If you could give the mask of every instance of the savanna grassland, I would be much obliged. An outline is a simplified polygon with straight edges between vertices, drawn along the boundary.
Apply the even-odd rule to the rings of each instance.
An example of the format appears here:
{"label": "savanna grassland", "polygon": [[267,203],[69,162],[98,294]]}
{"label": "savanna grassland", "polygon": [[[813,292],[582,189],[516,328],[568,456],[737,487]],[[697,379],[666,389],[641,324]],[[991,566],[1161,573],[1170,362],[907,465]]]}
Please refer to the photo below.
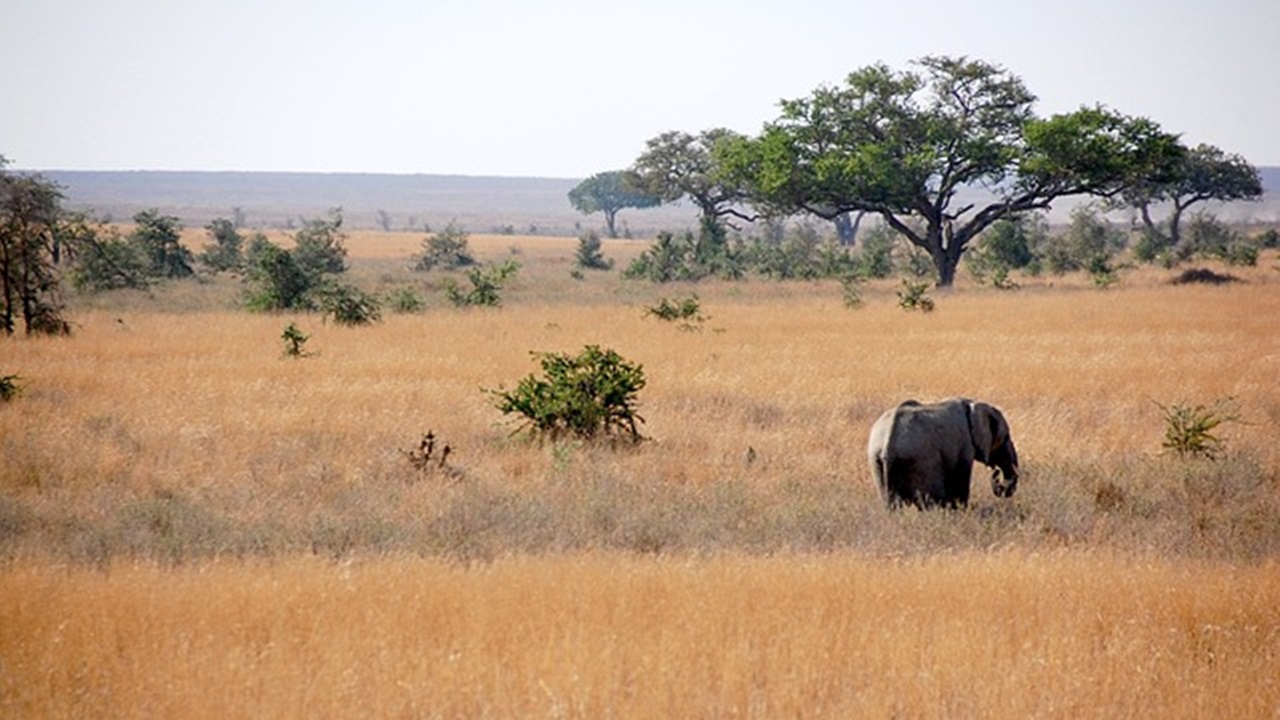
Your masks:
{"label": "savanna grassland", "polygon": [[[1169,286],[1170,271],[1138,269],[1104,292],[1082,277],[1020,279],[1017,292],[959,284],[928,314],[899,309],[893,280],[865,286],[861,308],[846,309],[838,284],[755,282],[663,286],[622,281],[616,271],[571,277],[574,239],[472,236],[477,256],[523,263],[500,308],[457,310],[443,299],[444,274],[405,271],[420,235],[352,233],[350,278],[370,290],[414,286],[429,307],[364,328],[335,327],[315,315],[251,315],[235,307],[242,287],[230,277],[73,299],[74,336],[0,341],[0,374],[20,374],[23,394],[0,408],[0,714],[16,717],[1274,717],[1280,710],[1280,277],[1274,252],[1227,286]],[[885,512],[866,471],[865,433],[880,411],[906,398],[933,399],[956,395],[985,399],[1005,410],[1022,458],[1023,480],[1012,500],[994,499],[979,471],[970,509],[953,513]],[[639,394],[647,441],[635,449],[529,442],[493,407],[486,389],[511,386],[538,367],[530,352],[575,352],[588,343],[608,347],[643,365],[649,385]],[[1227,450],[1218,460],[1182,459],[1162,449],[1163,406],[1231,399],[1241,419],[1218,428]],[[697,293],[707,320],[691,331],[644,315],[656,299]],[[405,456],[429,430],[452,453],[421,471]],[[305,358],[283,358],[281,331],[291,321],[310,335]],[[642,245],[606,242],[605,253],[623,265]]]}

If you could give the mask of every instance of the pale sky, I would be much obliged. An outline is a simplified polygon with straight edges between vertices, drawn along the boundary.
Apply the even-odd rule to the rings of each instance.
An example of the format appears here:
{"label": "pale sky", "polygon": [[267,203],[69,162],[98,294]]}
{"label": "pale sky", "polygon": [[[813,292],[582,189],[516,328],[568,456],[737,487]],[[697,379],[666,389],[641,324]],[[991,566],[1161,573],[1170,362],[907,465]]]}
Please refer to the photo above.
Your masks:
{"label": "pale sky", "polygon": [[4,0],[0,5],[0,153],[23,169],[330,171],[525,176],[576,178],[629,165],[659,132],[726,127],[752,135],[777,114],[779,99],[803,97],[819,86],[839,84],[850,71],[880,61],[900,69],[922,55],[967,55],[1003,66],[1024,79],[1042,116],[1100,103],[1127,114],[1150,117],[1191,144],[1209,142],[1259,165],[1280,165],[1280,3],[1275,0],[1068,0],[1059,2],[918,0],[863,2],[828,0],[745,1],[437,0]]}

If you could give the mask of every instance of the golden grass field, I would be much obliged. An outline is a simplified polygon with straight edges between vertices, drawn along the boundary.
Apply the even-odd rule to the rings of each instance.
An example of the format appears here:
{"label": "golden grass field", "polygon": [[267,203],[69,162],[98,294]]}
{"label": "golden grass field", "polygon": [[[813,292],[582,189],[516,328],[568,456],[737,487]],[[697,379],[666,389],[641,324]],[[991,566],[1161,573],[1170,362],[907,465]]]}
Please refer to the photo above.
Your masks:
{"label": "golden grass field", "polygon": [[[74,336],[0,341],[0,374],[19,373],[24,394],[0,407],[0,711],[8,717],[1272,717],[1280,712],[1280,277],[1273,252],[1229,287],[1168,286],[1169,271],[1138,269],[1104,292],[1078,277],[1025,279],[1016,293],[962,285],[937,297],[933,314],[898,309],[892,281],[867,286],[862,308],[845,309],[838,284],[749,282],[670,286],[623,282],[616,271],[570,278],[574,239],[472,236],[481,259],[516,258],[523,266],[500,309],[456,311],[441,298],[441,277],[405,271],[420,235],[352,233],[351,278],[370,289],[415,285],[429,308],[363,328],[339,328],[310,315],[252,315],[234,308],[240,285],[230,278],[73,300]],[[1025,475],[1014,499],[996,500],[977,471],[972,507],[960,513],[885,512],[865,469],[865,433],[879,412],[905,398],[933,399],[967,394],[1000,405],[1011,423]],[[578,351],[585,343],[606,346],[643,365],[649,382],[639,399],[649,441],[632,450],[526,442],[492,406],[482,389],[510,385],[537,368],[530,351]],[[1217,462],[1182,460],[1161,451],[1161,403],[1211,403],[1233,396],[1243,419],[1222,429],[1229,453]],[[697,292],[710,319],[695,333],[643,316],[655,300]],[[403,456],[430,429],[453,448],[447,467],[420,473]],[[291,321],[310,334],[311,358],[283,359],[280,332]],[[644,245],[608,242],[605,251],[622,265]]]}

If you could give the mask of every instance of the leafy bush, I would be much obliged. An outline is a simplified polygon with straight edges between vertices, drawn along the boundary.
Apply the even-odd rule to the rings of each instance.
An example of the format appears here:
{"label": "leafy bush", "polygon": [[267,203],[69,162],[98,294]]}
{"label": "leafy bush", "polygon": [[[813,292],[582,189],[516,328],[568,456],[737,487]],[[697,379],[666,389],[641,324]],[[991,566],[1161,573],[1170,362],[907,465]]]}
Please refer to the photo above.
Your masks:
{"label": "leafy bush", "polygon": [[291,322],[287,325],[282,333],[281,338],[285,344],[285,348],[283,354],[285,357],[300,358],[310,354],[303,349],[304,344],[309,340],[309,336],[299,329],[296,324]]}
{"label": "leafy bush", "polygon": [[507,281],[516,274],[520,267],[519,263],[514,260],[508,260],[498,265],[489,264],[473,268],[467,272],[467,278],[471,285],[470,290],[463,290],[459,284],[451,280],[445,286],[446,297],[457,307],[468,307],[472,306],[495,307],[501,305],[500,291]]}
{"label": "leafy bush", "polygon": [[912,280],[908,278],[902,278],[903,289],[897,291],[898,306],[906,310],[917,310],[927,313],[935,309],[935,302],[927,293],[930,282],[923,280]]}
{"label": "leafy bush", "polygon": [[336,324],[346,326],[355,326],[371,324],[381,320],[381,305],[377,298],[352,286],[340,283],[330,283],[320,291],[320,304],[325,313],[332,318]]}
{"label": "leafy bush", "polygon": [[543,377],[530,375],[521,380],[513,390],[490,390],[495,407],[506,415],[519,415],[525,422],[517,431],[524,429],[539,437],[555,440],[568,435],[584,440],[620,439],[635,443],[643,439],[637,427],[644,420],[636,414],[637,394],[646,385],[642,366],[628,362],[612,350],[603,350],[597,345],[587,345],[576,357],[558,353],[536,353],[543,371]]}
{"label": "leafy bush", "polygon": [[96,292],[124,288],[145,288],[149,283],[149,261],[140,247],[127,238],[123,237],[113,230],[106,230],[100,234],[92,228],[86,228],[86,232],[80,236],[71,276],[72,285],[79,291]]}
{"label": "leafy bush", "polygon": [[245,238],[238,232],[237,227],[232,221],[224,218],[216,218],[205,228],[212,242],[206,246],[199,256],[199,261],[214,272],[237,271],[243,268],[245,263],[244,252]]}
{"label": "leafy bush", "polygon": [[330,211],[327,219],[314,219],[305,221],[304,227],[294,235],[294,248],[290,251],[298,267],[313,283],[325,274],[340,274],[346,271],[345,259],[347,252],[345,245],[346,234],[341,230],[343,221],[341,208],[335,208]]}
{"label": "leafy bush", "polygon": [[168,278],[182,278],[191,276],[194,272],[192,268],[193,257],[191,252],[180,243],[181,226],[177,217],[159,214],[156,209],[141,211],[132,218],[137,225],[128,240],[137,247],[147,261],[147,272],[151,277]]}
{"label": "leafy bush", "polygon": [[295,310],[314,309],[315,303],[310,294],[316,281],[299,266],[292,253],[264,239],[262,243],[255,243],[250,254],[249,277],[250,286],[248,291],[247,304],[251,310],[260,311]]}
{"label": "leafy bush", "polygon": [[1041,249],[1040,257],[1046,269],[1056,274],[1078,271],[1087,271],[1093,274],[1106,275],[1104,269],[1125,244],[1125,236],[1090,206],[1081,206],[1072,211],[1072,221],[1066,232],[1057,237],[1047,239]]}
{"label": "leafy bush", "polygon": [[1240,421],[1240,412],[1234,398],[1219,399],[1213,406],[1178,402],[1168,407],[1156,403],[1163,413],[1165,428],[1162,446],[1183,458],[1198,458],[1217,459],[1225,449],[1225,443],[1213,433],[1223,424]]}
{"label": "leafy bush", "polygon": [[412,269],[418,271],[426,271],[438,268],[451,269],[475,265],[476,263],[469,250],[469,234],[461,228],[452,220],[444,229],[437,233],[428,234],[422,244],[423,252],[416,257]]}
{"label": "leafy bush", "polygon": [[708,318],[700,314],[700,301],[695,293],[686,298],[673,300],[662,297],[657,305],[646,308],[645,317],[651,315],[667,322],[680,322],[682,328],[692,330],[698,327],[695,323],[703,323]]}
{"label": "leafy bush", "polygon": [[402,287],[393,290],[388,293],[384,301],[385,305],[390,308],[392,312],[404,314],[421,312],[426,306],[425,300],[410,288]]}
{"label": "leafy bush", "polygon": [[851,274],[841,280],[841,284],[842,302],[846,308],[853,309],[860,307],[863,302],[862,295],[861,284],[857,276]]}
{"label": "leafy bush", "polygon": [[579,236],[579,241],[576,256],[576,266],[585,269],[610,270],[614,265],[613,260],[605,258],[601,251],[602,242],[598,233],[594,230],[589,230]]}
{"label": "leafy bush", "polygon": [[894,270],[893,254],[894,234],[891,229],[881,224],[873,227],[863,234],[861,247],[856,256],[856,271],[860,277],[868,279],[882,279],[890,277]]}
{"label": "leafy bush", "polygon": [[979,283],[988,283],[999,289],[1015,289],[1019,286],[1009,278],[1010,271],[1031,268],[1035,262],[1034,247],[1042,244],[1047,232],[1043,217],[1019,215],[999,220],[983,232],[975,246],[965,254],[967,268]]}
{"label": "leafy bush", "polygon": [[21,393],[21,387],[18,382],[21,377],[17,374],[0,375],[0,402],[8,402],[18,397]]}

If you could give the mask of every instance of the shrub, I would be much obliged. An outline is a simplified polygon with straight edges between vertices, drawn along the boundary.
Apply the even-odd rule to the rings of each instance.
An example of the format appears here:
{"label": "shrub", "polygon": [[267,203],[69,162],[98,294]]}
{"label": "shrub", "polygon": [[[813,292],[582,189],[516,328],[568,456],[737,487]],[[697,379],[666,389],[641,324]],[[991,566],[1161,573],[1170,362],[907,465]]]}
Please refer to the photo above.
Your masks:
{"label": "shrub", "polygon": [[416,257],[412,269],[418,271],[427,271],[438,267],[448,269],[470,266],[477,264],[469,250],[469,234],[461,228],[452,220],[444,229],[437,233],[428,234],[422,244],[423,252]]}
{"label": "shrub", "polygon": [[285,342],[285,347],[283,353],[284,357],[297,358],[305,357],[310,354],[303,349],[303,347],[310,337],[299,329],[296,324],[291,322],[287,325],[282,333],[281,338]]}
{"label": "shrub", "polygon": [[1217,401],[1211,406],[1179,402],[1167,407],[1156,402],[1163,414],[1165,428],[1162,446],[1183,458],[1198,458],[1217,459],[1225,449],[1225,443],[1213,433],[1224,424],[1241,420],[1239,410],[1234,398],[1225,398]]}
{"label": "shrub", "polygon": [[290,251],[299,269],[313,282],[327,274],[340,274],[346,271],[345,259],[347,252],[345,245],[346,234],[341,230],[343,221],[341,208],[335,208],[330,211],[327,219],[305,220],[303,228],[294,235],[294,248]]}
{"label": "shrub", "polygon": [[579,236],[579,241],[576,256],[576,266],[585,269],[610,270],[614,265],[613,260],[605,258],[601,251],[602,242],[598,233],[594,230],[589,230]]}
{"label": "shrub", "polygon": [[0,402],[8,402],[14,399],[20,395],[22,389],[18,382],[21,377],[17,374],[0,375]]}
{"label": "shrub", "polygon": [[1124,247],[1126,237],[1088,205],[1076,208],[1072,213],[1071,223],[1066,232],[1059,236],[1045,241],[1040,251],[1040,257],[1048,271],[1058,274],[1083,270],[1095,274],[1107,274],[1103,270],[1119,250]]}
{"label": "shrub", "polygon": [[349,285],[338,283],[331,283],[320,292],[320,304],[325,313],[332,318],[336,324],[346,326],[355,326],[371,324],[381,320],[381,305],[376,297]]}
{"label": "shrub", "polygon": [[252,245],[247,304],[252,311],[271,311],[295,309],[314,309],[314,303],[310,293],[316,281],[301,269],[292,253],[268,241]]}
{"label": "shrub", "polygon": [[191,266],[193,259],[191,252],[180,243],[181,226],[177,217],[159,214],[157,210],[153,209],[136,213],[133,218],[137,226],[128,240],[138,248],[146,260],[148,274],[154,277],[169,278],[182,278],[191,276],[194,272]]}
{"label": "shrub", "polygon": [[884,225],[878,225],[864,233],[860,249],[855,258],[856,271],[860,277],[871,279],[882,279],[890,277],[893,273],[894,267],[892,253],[894,241],[894,232]]}
{"label": "shrub", "polygon": [[673,300],[661,298],[657,305],[646,308],[645,317],[652,316],[668,322],[680,321],[686,329],[695,329],[694,323],[703,323],[707,318],[700,314],[700,301],[695,293],[686,298]]}
{"label": "shrub", "polygon": [[584,440],[620,439],[635,443],[643,439],[637,426],[644,421],[636,412],[637,394],[646,385],[642,366],[628,362],[614,351],[589,344],[576,357],[558,353],[536,353],[543,371],[543,377],[530,375],[521,380],[513,390],[489,390],[496,408],[506,415],[519,415],[525,420],[517,431],[526,430],[539,437],[555,440],[568,435]]}
{"label": "shrub", "polygon": [[243,251],[245,240],[233,222],[224,218],[216,218],[205,228],[212,242],[206,246],[199,256],[200,262],[214,272],[237,271],[243,268],[245,260]]}
{"label": "shrub", "polygon": [[468,271],[467,278],[471,285],[470,290],[463,290],[459,284],[451,280],[445,286],[446,297],[457,307],[468,307],[472,306],[495,307],[501,305],[500,291],[504,285],[520,269],[520,264],[514,260],[508,260],[500,264],[477,267]]}
{"label": "shrub", "polygon": [[935,304],[933,299],[929,297],[927,293],[929,285],[928,281],[903,278],[903,289],[896,291],[899,299],[898,306],[906,310],[917,310],[927,313],[935,309]]}
{"label": "shrub", "polygon": [[857,276],[852,274],[843,278],[840,283],[843,303],[846,308],[853,309],[860,307],[863,303],[861,285]]}
{"label": "shrub", "polygon": [[426,304],[422,297],[410,288],[402,287],[390,291],[385,298],[385,305],[390,308],[392,312],[406,314],[419,312],[426,308]]}

